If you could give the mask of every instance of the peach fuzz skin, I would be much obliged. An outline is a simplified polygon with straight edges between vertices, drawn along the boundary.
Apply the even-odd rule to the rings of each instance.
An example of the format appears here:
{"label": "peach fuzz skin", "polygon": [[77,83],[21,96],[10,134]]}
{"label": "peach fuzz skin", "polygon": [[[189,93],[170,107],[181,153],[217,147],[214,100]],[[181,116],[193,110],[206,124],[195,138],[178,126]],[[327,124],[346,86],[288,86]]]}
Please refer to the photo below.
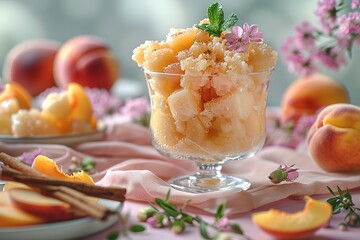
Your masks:
{"label": "peach fuzz skin", "polygon": [[54,67],[55,81],[58,86],[64,88],[71,82],[75,82],[83,86],[93,88],[101,88],[110,90],[120,74],[120,68],[108,45],[100,38],[93,36],[87,36],[79,36],[69,40],[60,49],[56,57]]}
{"label": "peach fuzz skin", "polygon": [[349,103],[349,98],[347,90],[339,83],[325,75],[317,74],[314,75],[298,79],[288,87],[283,96],[281,104],[281,122],[286,123],[291,122],[296,123],[301,116],[308,115],[313,115],[322,108],[335,103]]}
{"label": "peach fuzz skin", "polygon": [[51,40],[43,39],[37,40],[29,40],[21,43],[13,47],[6,56],[4,64],[3,73],[4,80],[9,83],[16,82],[27,90],[32,96],[36,96],[48,88],[55,86],[55,83],[53,75],[53,68],[56,54],[60,48],[60,43]]}
{"label": "peach fuzz skin", "polygon": [[350,104],[333,104],[321,110],[316,120],[310,129],[307,138],[308,150],[311,156],[320,167],[329,172],[355,171],[360,169],[360,152],[359,148],[360,144],[360,107]]}

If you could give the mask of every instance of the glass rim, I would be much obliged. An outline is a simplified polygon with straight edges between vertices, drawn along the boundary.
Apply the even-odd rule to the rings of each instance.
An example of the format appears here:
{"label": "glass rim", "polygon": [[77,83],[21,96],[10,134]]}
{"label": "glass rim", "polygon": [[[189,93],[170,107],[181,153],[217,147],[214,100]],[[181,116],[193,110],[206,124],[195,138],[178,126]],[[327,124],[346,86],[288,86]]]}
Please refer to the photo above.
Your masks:
{"label": "glass rim", "polygon": [[227,76],[246,75],[259,75],[273,72],[275,68],[275,66],[272,66],[274,67],[268,69],[256,72],[252,72],[237,74],[211,74],[205,74],[201,75],[195,74],[177,73],[173,73],[157,72],[148,70],[144,70],[144,73],[147,74],[161,75],[172,76],[179,76],[198,77],[212,77],[217,76],[215,77],[222,76]]}

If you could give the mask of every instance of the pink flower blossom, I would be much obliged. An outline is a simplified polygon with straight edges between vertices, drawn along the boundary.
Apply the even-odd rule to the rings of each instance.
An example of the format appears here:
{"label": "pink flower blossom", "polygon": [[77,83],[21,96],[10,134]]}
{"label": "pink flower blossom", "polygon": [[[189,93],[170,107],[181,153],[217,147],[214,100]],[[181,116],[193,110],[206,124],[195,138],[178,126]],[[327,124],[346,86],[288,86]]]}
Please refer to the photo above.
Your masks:
{"label": "pink flower blossom", "polygon": [[231,230],[230,222],[228,218],[226,217],[222,217],[218,222],[217,220],[216,227],[223,232],[230,232]]}
{"label": "pink flower blossom", "polygon": [[346,58],[344,52],[345,49],[338,45],[335,46],[323,49],[319,49],[316,55],[317,59],[319,59],[324,65],[333,70],[338,70],[341,66],[342,65],[346,63]]}
{"label": "pink flower blossom", "polygon": [[270,173],[269,178],[270,179],[272,183],[277,184],[282,182],[283,181],[292,182],[296,180],[299,176],[298,169],[291,168],[295,165],[294,164],[290,166],[284,165],[284,167],[283,168],[281,164],[277,169]]}
{"label": "pink flower blossom", "polygon": [[351,7],[353,9],[357,9],[355,8],[359,7],[360,3],[360,0],[352,0]]}
{"label": "pink flower blossom", "polygon": [[[318,0],[318,4],[315,13],[320,22],[321,28],[316,28],[308,22],[303,22],[295,27],[294,35],[286,41],[281,49],[284,56],[284,60],[288,67],[289,71],[293,72],[301,76],[312,74],[318,71],[318,65],[322,65],[333,70],[338,70],[341,66],[346,64],[346,53],[350,55],[353,44],[360,45],[360,15],[359,11],[352,11],[347,8],[347,13],[341,13],[346,7],[344,1],[330,0]],[[357,8],[359,5],[359,0],[352,1],[352,8]]]}
{"label": "pink flower blossom", "polygon": [[345,15],[343,15],[337,19],[337,20],[339,27],[337,31],[339,38],[346,38],[350,37],[354,34],[360,34],[360,13],[358,12],[350,12],[349,14]]}
{"label": "pink flower blossom", "polygon": [[288,61],[288,67],[290,71],[296,73],[300,76],[306,76],[310,75],[314,73],[318,70],[314,63],[313,56],[310,56],[306,57],[299,54],[298,56],[293,58],[292,61]]}
{"label": "pink flower blossom", "polygon": [[248,23],[244,23],[242,28],[239,26],[235,26],[231,29],[231,33],[227,33],[224,37],[227,41],[227,46],[229,50],[238,51],[240,52],[245,50],[247,48],[243,45],[245,45],[251,42],[261,42],[263,39],[263,34],[258,30],[258,26],[254,24],[250,26],[249,25]]}
{"label": "pink flower blossom", "polygon": [[244,37],[244,42],[248,43],[251,42],[262,42],[263,38],[263,33],[258,30],[258,26],[255,24],[251,24],[253,25],[249,26],[248,23],[244,23],[243,26],[244,34],[243,39]]}
{"label": "pink flower blossom", "polygon": [[150,217],[146,220],[147,224],[148,224],[152,227],[155,228],[159,227],[158,221],[155,215],[151,217]]}
{"label": "pink flower blossom", "polygon": [[[282,54],[290,72],[293,72],[300,76],[306,76],[316,72],[317,68],[314,63],[314,56],[313,56],[311,51],[308,51],[308,49],[301,47],[298,46],[295,36],[291,36],[287,40],[283,45],[281,49]],[[300,45],[304,46],[308,44],[309,43],[303,43]]]}
{"label": "pink flower blossom", "polygon": [[123,107],[121,109],[121,113],[125,115],[130,117],[132,119],[136,120],[141,118],[147,113],[150,111],[150,107],[148,99],[144,97],[140,97],[138,98],[132,99],[128,99],[125,103]]}
{"label": "pink flower blossom", "polygon": [[[299,177],[298,169],[294,169],[292,168],[294,165],[289,166],[285,165],[283,169],[284,169],[284,171],[288,174],[286,179],[285,180],[285,181],[289,181],[291,182],[295,180]],[[281,165],[279,168],[281,169]]]}
{"label": "pink flower blossom", "polygon": [[266,127],[267,137],[265,146],[280,146],[295,149],[302,143],[303,143],[307,136],[308,131],[315,121],[319,112],[323,109],[321,108],[313,115],[304,115],[298,120],[296,124],[291,123],[282,124],[278,116],[272,118],[274,119],[267,119],[267,123]]}
{"label": "pink flower blossom", "polygon": [[20,156],[20,160],[28,165],[32,165],[36,157],[42,153],[42,149],[40,148],[38,148],[32,151],[26,152],[25,152]]}
{"label": "pink flower blossom", "polygon": [[315,29],[309,22],[305,21],[295,27],[295,29],[294,40],[297,47],[301,49],[313,48],[315,45],[315,39],[314,35]]}
{"label": "pink flower blossom", "polygon": [[[288,67],[289,71],[293,72],[301,76],[304,76],[309,75],[316,72],[317,68],[314,64],[314,56],[308,54],[310,53],[302,51],[296,46],[294,39],[294,37],[290,37],[281,48],[281,51],[284,57],[284,61],[285,61]],[[305,53],[309,56],[305,56],[304,54]]]}
{"label": "pink flower blossom", "polygon": [[330,33],[334,27],[334,24],[336,20],[336,7],[337,5],[336,0],[319,0],[318,3],[317,10],[316,8],[315,14],[319,19],[323,29],[326,34]]}
{"label": "pink flower blossom", "polygon": [[85,90],[88,96],[94,112],[94,115],[99,118],[101,118],[107,115],[111,115],[114,113],[118,112],[122,104],[122,101],[108,91],[104,89],[90,88],[85,88]]}
{"label": "pink flower blossom", "polygon": [[224,34],[226,35],[224,37],[227,41],[227,43],[226,43],[229,50],[235,51],[239,51],[240,52],[245,50],[246,49],[243,45],[247,43],[245,42],[244,41],[242,37],[244,32],[243,29],[239,26],[234,26],[231,31],[231,33]]}

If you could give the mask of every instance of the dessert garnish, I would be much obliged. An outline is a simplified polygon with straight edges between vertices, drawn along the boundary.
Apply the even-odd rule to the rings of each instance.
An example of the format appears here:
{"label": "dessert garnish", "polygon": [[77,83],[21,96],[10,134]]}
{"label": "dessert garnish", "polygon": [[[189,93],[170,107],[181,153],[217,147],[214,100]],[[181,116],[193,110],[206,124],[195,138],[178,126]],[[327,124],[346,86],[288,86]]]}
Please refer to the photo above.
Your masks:
{"label": "dessert garnish", "polygon": [[234,26],[238,20],[238,18],[233,12],[225,21],[224,16],[224,14],[221,3],[215,3],[211,5],[210,5],[207,11],[208,11],[208,16],[210,23],[203,23],[196,25],[196,27],[204,31],[205,31],[211,35],[218,37],[220,37],[222,33],[223,32],[228,29]]}

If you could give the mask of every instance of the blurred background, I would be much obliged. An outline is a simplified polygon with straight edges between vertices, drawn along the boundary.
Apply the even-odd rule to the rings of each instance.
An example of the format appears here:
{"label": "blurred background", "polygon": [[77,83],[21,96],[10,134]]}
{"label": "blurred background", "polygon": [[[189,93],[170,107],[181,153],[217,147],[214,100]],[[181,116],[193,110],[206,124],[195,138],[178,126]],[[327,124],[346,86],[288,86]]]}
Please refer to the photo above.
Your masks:
{"label": "blurred background", "polygon": [[[112,49],[120,65],[121,75],[114,89],[118,94],[120,98],[133,97],[147,94],[146,85],[142,71],[131,58],[133,49],[138,46],[146,40],[164,40],[170,28],[187,28],[197,23],[207,16],[207,7],[215,1],[205,0],[200,1],[186,0],[58,0],[0,0],[0,68],[2,69],[4,58],[10,49],[24,40],[33,39],[49,39],[64,43],[71,38],[81,35],[95,35],[104,39]],[[294,26],[300,22],[306,20],[317,23],[314,13],[317,1],[313,0],[299,1],[273,0],[243,0],[239,1],[229,0],[221,0],[226,17],[233,11],[239,18],[239,25],[245,22],[258,24],[266,42],[280,53],[281,45],[285,42],[286,38],[292,35]],[[352,57],[347,66],[336,72],[324,69],[324,73],[328,74],[346,86],[349,91],[352,104],[360,105],[360,50],[355,45]],[[268,99],[268,106],[276,106],[280,104],[282,94],[290,83],[297,79],[296,75],[289,72],[280,54],[279,55],[278,63],[270,84]]]}

